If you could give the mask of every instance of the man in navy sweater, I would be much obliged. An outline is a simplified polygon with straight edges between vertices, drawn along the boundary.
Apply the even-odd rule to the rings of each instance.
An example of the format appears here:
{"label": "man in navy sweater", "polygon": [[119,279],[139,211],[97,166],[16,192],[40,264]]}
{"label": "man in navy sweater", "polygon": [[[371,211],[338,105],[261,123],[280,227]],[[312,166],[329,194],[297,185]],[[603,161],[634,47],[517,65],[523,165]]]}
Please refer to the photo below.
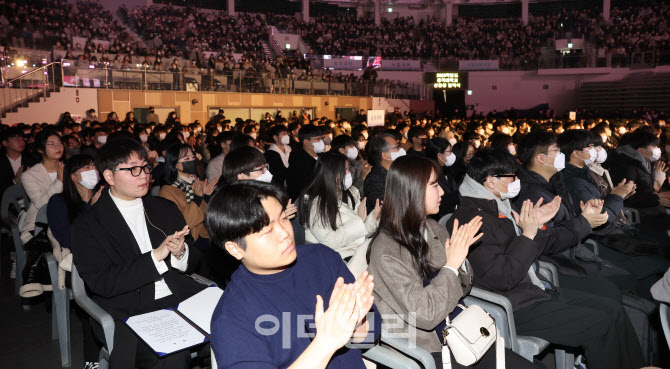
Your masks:
{"label": "man in navy sweater", "polygon": [[253,181],[241,181],[218,192],[209,203],[205,221],[211,240],[243,263],[234,274],[214,312],[211,325],[213,349],[219,368],[365,368],[358,345],[372,345],[379,338],[381,331],[381,318],[373,304],[373,277],[365,272],[356,280],[337,253],[322,245],[295,246],[292,227],[284,212],[289,198],[277,185]]}

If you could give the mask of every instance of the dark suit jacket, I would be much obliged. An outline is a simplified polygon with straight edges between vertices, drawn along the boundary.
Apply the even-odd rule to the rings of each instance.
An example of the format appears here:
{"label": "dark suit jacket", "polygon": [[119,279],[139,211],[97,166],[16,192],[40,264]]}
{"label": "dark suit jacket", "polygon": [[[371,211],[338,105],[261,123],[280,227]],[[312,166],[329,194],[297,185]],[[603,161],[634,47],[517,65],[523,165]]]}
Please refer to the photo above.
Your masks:
{"label": "dark suit jacket", "polygon": [[[72,230],[71,243],[74,263],[92,295],[92,299],[116,319],[120,319],[156,310],[154,282],[162,277],[174,295],[181,301],[200,291],[205,287],[170,265],[170,257],[164,259],[170,270],[160,276],[149,253],[141,254],[140,249],[131,231],[106,189],[95,205],[75,220]],[[143,200],[146,217],[148,217],[147,226],[153,248],[157,248],[167,236],[181,229],[187,224],[175,203],[166,199],[146,195]],[[190,242],[187,274],[199,263],[200,253]],[[151,224],[160,229],[153,228]]]}
{"label": "dark suit jacket", "polygon": [[[14,172],[8,157],[5,152],[0,152],[0,198],[6,189],[14,184],[13,180],[15,176]],[[35,164],[29,157],[28,155],[22,154],[21,159],[21,165],[27,167],[31,166]]]}
{"label": "dark suit jacket", "polygon": [[289,196],[294,202],[305,187],[310,183],[313,178],[313,174],[316,163],[316,159],[310,155],[301,147],[298,151],[291,151],[289,158],[289,166],[286,179],[287,185],[287,191]]}

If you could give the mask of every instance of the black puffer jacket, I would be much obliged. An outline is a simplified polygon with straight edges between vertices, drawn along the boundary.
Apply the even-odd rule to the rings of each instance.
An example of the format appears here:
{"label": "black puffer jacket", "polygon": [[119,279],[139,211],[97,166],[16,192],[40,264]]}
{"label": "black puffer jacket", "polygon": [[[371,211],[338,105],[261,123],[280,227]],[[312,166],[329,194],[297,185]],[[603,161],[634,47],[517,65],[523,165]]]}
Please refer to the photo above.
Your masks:
{"label": "black puffer jacket", "polygon": [[521,182],[521,191],[511,204],[518,213],[524,200],[530,199],[534,204],[542,197],[545,204],[553,200],[558,194],[562,199],[560,209],[551,221],[545,224],[552,236],[544,249],[542,260],[553,263],[561,274],[576,276],[584,276],[588,275],[585,263],[578,263],[577,259],[595,262],[593,266],[593,272],[598,271],[601,259],[580,243],[593,231],[587,219],[577,213],[574,208],[572,198],[564,186],[561,171],[553,176],[550,182],[537,173],[528,170],[520,165],[518,172],[518,176]]}

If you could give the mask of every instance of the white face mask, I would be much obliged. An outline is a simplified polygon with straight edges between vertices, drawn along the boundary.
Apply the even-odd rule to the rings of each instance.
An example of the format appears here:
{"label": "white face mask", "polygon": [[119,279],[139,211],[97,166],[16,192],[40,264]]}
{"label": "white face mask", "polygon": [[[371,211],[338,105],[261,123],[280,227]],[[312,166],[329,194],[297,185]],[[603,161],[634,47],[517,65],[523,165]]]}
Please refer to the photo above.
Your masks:
{"label": "white face mask", "polygon": [[364,136],[365,140],[368,140],[368,133],[367,131],[363,131],[362,134]]}
{"label": "white face mask", "polygon": [[347,150],[347,158],[351,160],[355,160],[356,159],[358,155],[358,150],[354,147],[352,147]]}
{"label": "white face mask", "polygon": [[364,150],[366,145],[366,141],[358,141],[357,144],[358,149],[360,150]]}
{"label": "white face mask", "polygon": [[283,136],[282,135],[280,142],[284,145],[289,145],[290,143],[290,138],[288,134]]}
{"label": "white face mask", "polygon": [[249,135],[253,138],[255,139],[253,140],[257,139],[257,133],[254,132]]}
{"label": "white face mask", "polygon": [[352,174],[351,173],[347,173],[345,176],[343,186],[344,184],[344,189],[347,190],[352,186],[353,182]]}
{"label": "white face mask", "polygon": [[[521,184],[519,179],[517,179],[511,183],[507,185],[507,192],[500,192],[501,199],[503,200],[507,199],[511,199],[515,197],[519,194],[521,188]],[[501,183],[504,184],[503,182],[494,177],[497,180]]]}
{"label": "white face mask", "polygon": [[655,162],[659,160],[661,157],[661,149],[659,148],[654,148],[652,151],[652,156],[648,159],[652,162]]}
{"label": "white face mask", "polygon": [[223,127],[219,126],[217,126],[217,130],[221,133],[223,131]]}
{"label": "white face mask", "polygon": [[448,167],[454,164],[456,160],[456,155],[452,153],[451,152],[448,156],[443,154],[442,154],[444,158],[443,162],[445,163],[444,165]]}
{"label": "white face mask", "polygon": [[398,158],[406,155],[406,151],[402,148],[401,148],[396,152],[390,152],[391,160],[391,161],[395,161]]}
{"label": "white face mask", "polygon": [[101,135],[103,136],[98,136],[97,140],[98,142],[99,143],[104,145],[105,143],[106,145],[107,140],[107,136],[105,135]]}
{"label": "white face mask", "polygon": [[313,151],[318,154],[323,152],[325,149],[325,144],[323,140],[321,140],[315,143],[312,143],[313,147]]}
{"label": "white face mask", "polygon": [[503,129],[502,127],[502,133],[508,135],[510,134],[510,131],[508,127],[504,127]]}
{"label": "white face mask", "polygon": [[[565,168],[565,154],[559,151],[557,155],[554,157],[554,161],[552,166],[559,171],[559,172]],[[547,157],[552,157],[550,156],[545,154],[541,154]],[[544,163],[543,163],[543,165],[549,165]]]}
{"label": "white face mask", "polygon": [[86,188],[90,190],[93,190],[95,186],[96,186],[100,179],[99,174],[97,170],[92,169],[92,170],[85,171],[80,173],[81,177],[81,181],[79,181],[80,184]]}
{"label": "white face mask", "polygon": [[594,163],[597,158],[597,152],[595,148],[591,148],[588,152],[590,156],[589,157],[588,159],[584,160],[584,165],[588,165],[587,166],[593,163]]}
{"label": "white face mask", "polygon": [[165,139],[166,135],[166,133],[159,133],[159,136],[160,140],[161,140]]}
{"label": "white face mask", "polygon": [[139,137],[142,143],[146,143],[148,139],[148,136],[144,134],[140,135]]}
{"label": "white face mask", "polygon": [[270,183],[272,180],[273,176],[268,169],[266,171],[254,180],[267,183]]}
{"label": "white face mask", "polygon": [[182,131],[182,135],[185,141],[186,140],[189,138],[190,134],[190,132],[188,131]]}
{"label": "white face mask", "polygon": [[516,149],[514,145],[509,145],[508,147],[508,151],[509,151],[511,155],[516,155]]}
{"label": "white face mask", "polygon": [[607,157],[607,151],[603,148],[601,148],[601,149],[598,153],[596,161],[599,164],[601,164],[606,161]]}
{"label": "white face mask", "polygon": [[473,143],[474,147],[478,149],[480,147],[481,143],[481,141],[480,140],[477,140],[473,141]]}
{"label": "white face mask", "polygon": [[457,140],[454,138],[449,139],[447,140],[450,144],[452,147],[457,144]]}

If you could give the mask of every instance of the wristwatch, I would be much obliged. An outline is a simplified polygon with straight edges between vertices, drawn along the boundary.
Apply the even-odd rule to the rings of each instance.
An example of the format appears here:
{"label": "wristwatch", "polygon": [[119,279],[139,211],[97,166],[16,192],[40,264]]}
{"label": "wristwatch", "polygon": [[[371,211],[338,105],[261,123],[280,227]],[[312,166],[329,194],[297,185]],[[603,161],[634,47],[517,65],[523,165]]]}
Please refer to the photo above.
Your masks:
{"label": "wristwatch", "polygon": [[186,247],[184,247],[184,249],[181,254],[177,257],[177,260],[181,260],[185,255],[187,251]]}

